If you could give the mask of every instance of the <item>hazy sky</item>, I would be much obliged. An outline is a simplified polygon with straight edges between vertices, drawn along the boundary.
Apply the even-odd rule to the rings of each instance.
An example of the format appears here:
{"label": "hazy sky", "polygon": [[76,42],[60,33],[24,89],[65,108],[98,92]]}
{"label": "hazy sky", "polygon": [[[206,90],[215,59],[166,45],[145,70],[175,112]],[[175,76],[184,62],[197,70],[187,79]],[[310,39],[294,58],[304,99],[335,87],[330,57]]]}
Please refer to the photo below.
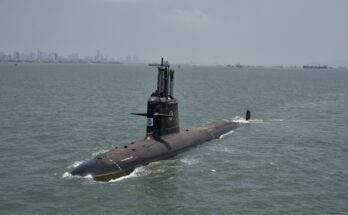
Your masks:
{"label": "hazy sky", "polygon": [[284,65],[321,64],[337,66],[348,66],[348,0],[194,0],[0,0],[0,51],[11,53],[15,50],[26,52],[34,52],[38,49],[49,52],[57,52],[66,55],[77,52],[82,56],[86,55],[94,56],[98,49],[104,54],[110,57],[124,57],[128,55],[137,55],[142,59],[153,61],[163,56],[171,62],[180,63],[191,62],[201,64],[225,64]]}

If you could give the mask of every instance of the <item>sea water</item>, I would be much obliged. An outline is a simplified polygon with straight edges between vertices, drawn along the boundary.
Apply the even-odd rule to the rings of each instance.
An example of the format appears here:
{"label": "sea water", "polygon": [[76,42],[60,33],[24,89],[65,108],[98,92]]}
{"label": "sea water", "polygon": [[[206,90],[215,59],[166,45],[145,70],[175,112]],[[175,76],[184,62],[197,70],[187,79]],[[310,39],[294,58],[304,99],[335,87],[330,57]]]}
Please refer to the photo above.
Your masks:
{"label": "sea water", "polygon": [[[108,182],[96,182],[90,177],[73,177],[68,172],[75,166],[101,153],[135,140],[144,139],[146,119],[128,113],[146,111],[147,98],[155,89],[157,72],[148,66],[104,65],[34,64],[0,64],[0,214],[168,214],[348,214],[348,70],[332,69],[266,68],[233,68],[214,66],[199,67],[189,66],[173,67],[175,74],[175,97],[179,100],[180,124],[182,129],[219,120],[232,120],[242,123],[238,129],[168,160],[152,163],[147,166],[138,168],[130,175]],[[252,119],[249,123],[243,119],[246,109],[251,110]]]}

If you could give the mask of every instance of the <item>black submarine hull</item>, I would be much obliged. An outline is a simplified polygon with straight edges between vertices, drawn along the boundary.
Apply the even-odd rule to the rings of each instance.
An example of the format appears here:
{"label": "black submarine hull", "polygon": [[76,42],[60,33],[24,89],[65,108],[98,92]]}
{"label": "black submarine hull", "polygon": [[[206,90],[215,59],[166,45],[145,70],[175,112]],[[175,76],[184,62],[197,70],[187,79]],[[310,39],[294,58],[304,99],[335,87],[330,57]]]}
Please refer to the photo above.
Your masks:
{"label": "black submarine hull", "polygon": [[[166,159],[190,148],[211,140],[219,138],[222,135],[238,127],[238,123],[230,121],[223,121],[212,123],[197,127],[180,131],[179,120],[178,102],[174,95],[174,70],[170,69],[168,62],[164,62],[162,57],[161,64],[152,64],[158,68],[157,83],[157,88],[150,96],[147,103],[147,112],[143,113],[132,113],[147,118],[147,123],[145,139],[128,144],[97,156],[91,160],[84,163],[78,166],[71,171],[71,175],[85,176],[89,175],[98,181],[108,181],[128,174],[138,167],[156,161]],[[250,111],[246,112],[246,120],[250,120]]]}
{"label": "black submarine hull", "polygon": [[147,165],[148,163],[169,158],[174,156],[181,152],[193,147],[214,139],[218,139],[222,135],[238,127],[240,123],[225,121],[221,121],[207,124],[199,127],[195,127],[176,133],[161,136],[160,138],[149,138],[144,140],[136,141],[131,143],[99,155],[92,159],[78,166],[71,171],[72,176],[92,176],[95,181],[107,181],[121,177],[130,173],[136,168],[140,166]]}

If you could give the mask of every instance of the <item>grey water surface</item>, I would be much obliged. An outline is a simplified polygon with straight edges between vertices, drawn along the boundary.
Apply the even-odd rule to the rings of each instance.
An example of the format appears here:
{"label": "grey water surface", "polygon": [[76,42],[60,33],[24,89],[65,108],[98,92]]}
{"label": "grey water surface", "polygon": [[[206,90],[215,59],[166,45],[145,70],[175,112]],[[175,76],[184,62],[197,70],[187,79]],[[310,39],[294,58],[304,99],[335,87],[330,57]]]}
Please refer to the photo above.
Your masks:
{"label": "grey water surface", "polygon": [[[94,182],[91,178],[73,178],[68,172],[74,166],[100,153],[144,137],[146,120],[128,113],[145,111],[147,98],[155,88],[157,71],[148,66],[46,64],[0,64],[0,214],[157,214],[348,214],[348,70],[328,69],[246,68],[175,66],[175,95],[179,101],[180,120],[182,129],[218,120],[236,120],[242,123],[240,128],[225,136],[188,151],[172,159],[158,162],[137,169],[129,176],[110,182]],[[251,109],[253,121],[246,123],[242,118],[246,109]]]}

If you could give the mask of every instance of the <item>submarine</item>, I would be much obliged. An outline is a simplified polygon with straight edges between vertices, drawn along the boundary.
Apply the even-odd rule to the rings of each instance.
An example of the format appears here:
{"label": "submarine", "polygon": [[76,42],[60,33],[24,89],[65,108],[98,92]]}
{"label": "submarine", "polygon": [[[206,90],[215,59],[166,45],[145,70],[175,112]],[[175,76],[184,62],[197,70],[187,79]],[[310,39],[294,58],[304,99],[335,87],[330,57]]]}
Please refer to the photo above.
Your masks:
{"label": "submarine", "polygon": [[[157,83],[157,88],[150,96],[147,102],[147,113],[131,113],[135,115],[146,117],[147,122],[145,139],[132,142],[121,147],[117,147],[107,152],[98,155],[92,159],[81,164],[72,169],[70,173],[73,176],[90,176],[97,181],[108,181],[130,174],[135,168],[149,164],[151,162],[171,158],[179,153],[206,142],[218,138],[222,135],[238,127],[240,123],[229,121],[223,121],[215,122],[196,127],[191,128],[180,131],[178,105],[178,101],[174,96],[174,73],[167,61],[165,63],[162,58],[160,64],[148,64],[158,68]],[[250,110],[246,111],[246,120],[250,120]]]}

